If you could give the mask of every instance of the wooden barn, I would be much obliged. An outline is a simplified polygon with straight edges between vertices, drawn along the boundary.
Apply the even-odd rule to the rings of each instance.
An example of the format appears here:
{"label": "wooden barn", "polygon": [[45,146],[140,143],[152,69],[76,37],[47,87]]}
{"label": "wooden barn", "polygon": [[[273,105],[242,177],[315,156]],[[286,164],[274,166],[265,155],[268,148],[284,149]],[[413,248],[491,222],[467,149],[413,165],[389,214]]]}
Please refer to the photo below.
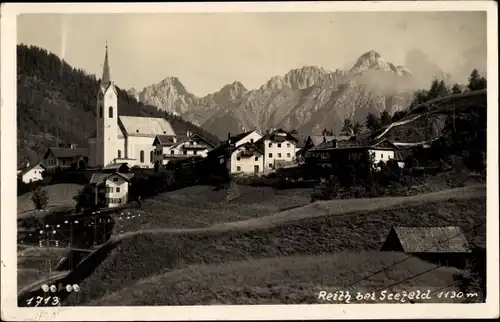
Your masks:
{"label": "wooden barn", "polygon": [[472,251],[465,235],[460,227],[451,226],[445,227],[393,227],[390,231],[386,239],[381,248],[381,251],[404,252],[418,257],[424,260],[435,263],[448,266],[452,266],[460,268],[464,267],[467,261],[472,256]]}

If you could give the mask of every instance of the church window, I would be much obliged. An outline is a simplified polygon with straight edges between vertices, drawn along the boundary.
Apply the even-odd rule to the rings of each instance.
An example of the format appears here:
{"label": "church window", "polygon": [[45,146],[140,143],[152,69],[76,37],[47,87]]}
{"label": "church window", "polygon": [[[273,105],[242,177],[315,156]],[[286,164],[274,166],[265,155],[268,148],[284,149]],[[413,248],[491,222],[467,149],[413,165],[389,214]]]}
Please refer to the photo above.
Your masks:
{"label": "church window", "polygon": [[103,109],[101,105],[99,113],[99,117],[102,118],[103,114]]}
{"label": "church window", "polygon": [[109,109],[109,118],[113,118],[113,107],[110,106]]}
{"label": "church window", "polygon": [[118,158],[121,158],[121,150],[118,150]]}
{"label": "church window", "polygon": [[143,163],[144,163],[144,152],[142,149],[140,152],[140,162]]}
{"label": "church window", "polygon": [[153,162],[154,160],[154,152],[152,151],[150,151],[150,161]]}

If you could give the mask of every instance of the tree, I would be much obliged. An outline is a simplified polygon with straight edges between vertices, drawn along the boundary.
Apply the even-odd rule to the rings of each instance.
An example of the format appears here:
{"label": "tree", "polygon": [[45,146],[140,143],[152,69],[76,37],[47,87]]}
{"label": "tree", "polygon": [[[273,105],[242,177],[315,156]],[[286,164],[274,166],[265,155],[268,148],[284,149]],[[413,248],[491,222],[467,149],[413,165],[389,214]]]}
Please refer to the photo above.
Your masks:
{"label": "tree", "polygon": [[341,130],[341,133],[345,135],[350,135],[353,128],[352,121],[349,119],[345,119],[344,122],[343,126]]}
{"label": "tree", "polygon": [[439,97],[440,87],[440,83],[436,78],[432,81],[430,89],[428,93],[427,98],[429,100],[435,99],[435,98]]}
{"label": "tree", "polygon": [[82,209],[88,209],[92,208],[96,206],[95,199],[95,192],[93,186],[89,185],[85,185],[83,189],[81,189],[77,195],[72,198],[76,201],[76,209],[79,213]]}
{"label": "tree", "polygon": [[451,90],[452,92],[452,94],[458,94],[462,93],[462,89],[461,88],[458,84],[454,84]]}
{"label": "tree", "polygon": [[392,117],[392,122],[396,122],[402,119],[405,115],[406,114],[405,111],[398,111],[394,113]]}
{"label": "tree", "polygon": [[333,131],[329,131],[325,128],[322,132],[322,135],[325,136],[329,136],[333,135]]}
{"label": "tree", "polygon": [[381,125],[380,120],[375,114],[371,113],[369,113],[366,118],[365,124],[368,130],[375,131],[381,128]]}
{"label": "tree", "polygon": [[392,123],[391,115],[386,111],[388,110],[384,110],[380,115],[380,122],[382,126],[384,126],[388,125]]}
{"label": "tree", "polygon": [[469,78],[469,81],[468,88],[472,91],[484,89],[487,87],[487,82],[485,78],[480,76],[480,75],[477,69],[474,69],[471,74]]}
{"label": "tree", "polygon": [[442,79],[439,83],[437,90],[437,96],[440,97],[444,97],[449,95],[450,93],[450,92],[449,88],[448,88],[443,80]]}
{"label": "tree", "polygon": [[42,188],[37,188],[33,193],[31,199],[37,210],[39,210],[43,209],[48,205],[49,201],[48,195],[46,191],[41,189]]}
{"label": "tree", "polygon": [[358,122],[356,121],[353,127],[353,131],[355,135],[356,135],[360,134],[362,129],[362,125]]}

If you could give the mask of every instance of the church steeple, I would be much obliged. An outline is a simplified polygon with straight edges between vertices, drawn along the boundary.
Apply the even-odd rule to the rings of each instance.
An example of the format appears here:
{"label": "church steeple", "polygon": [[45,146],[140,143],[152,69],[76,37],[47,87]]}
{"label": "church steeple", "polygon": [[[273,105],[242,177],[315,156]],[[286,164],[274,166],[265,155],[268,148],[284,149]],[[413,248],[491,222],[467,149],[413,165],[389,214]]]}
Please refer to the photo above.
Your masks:
{"label": "church steeple", "polygon": [[108,50],[107,41],[106,43],[106,47],[105,58],[103,67],[103,71],[101,83],[102,85],[107,86],[111,81],[109,64],[108,55]]}

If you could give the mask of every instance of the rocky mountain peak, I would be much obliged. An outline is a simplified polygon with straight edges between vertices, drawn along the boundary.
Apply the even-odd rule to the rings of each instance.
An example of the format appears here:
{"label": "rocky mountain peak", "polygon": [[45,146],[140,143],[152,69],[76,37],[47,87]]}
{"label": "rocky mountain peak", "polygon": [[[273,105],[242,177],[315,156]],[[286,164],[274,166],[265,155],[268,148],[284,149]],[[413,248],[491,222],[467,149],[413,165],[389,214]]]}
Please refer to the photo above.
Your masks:
{"label": "rocky mountain peak", "polygon": [[248,91],[244,85],[240,82],[238,81],[234,81],[233,83],[225,85],[225,86],[221,88],[221,90],[213,94],[214,97],[217,101],[217,98],[222,97],[231,101],[235,100],[241,97],[242,97],[242,95]]}
{"label": "rocky mountain peak", "polygon": [[303,67],[296,69],[291,70],[283,76],[283,82],[293,89],[304,89],[309,87],[325,79],[329,72],[325,69],[321,67],[313,66],[303,66]]}
{"label": "rocky mountain peak", "polygon": [[371,50],[361,55],[357,60],[353,67],[351,68],[350,73],[354,75],[360,74],[369,71],[381,71],[392,72],[399,76],[407,75],[412,73],[408,69],[402,66],[397,66],[392,63],[388,62],[375,50]]}

